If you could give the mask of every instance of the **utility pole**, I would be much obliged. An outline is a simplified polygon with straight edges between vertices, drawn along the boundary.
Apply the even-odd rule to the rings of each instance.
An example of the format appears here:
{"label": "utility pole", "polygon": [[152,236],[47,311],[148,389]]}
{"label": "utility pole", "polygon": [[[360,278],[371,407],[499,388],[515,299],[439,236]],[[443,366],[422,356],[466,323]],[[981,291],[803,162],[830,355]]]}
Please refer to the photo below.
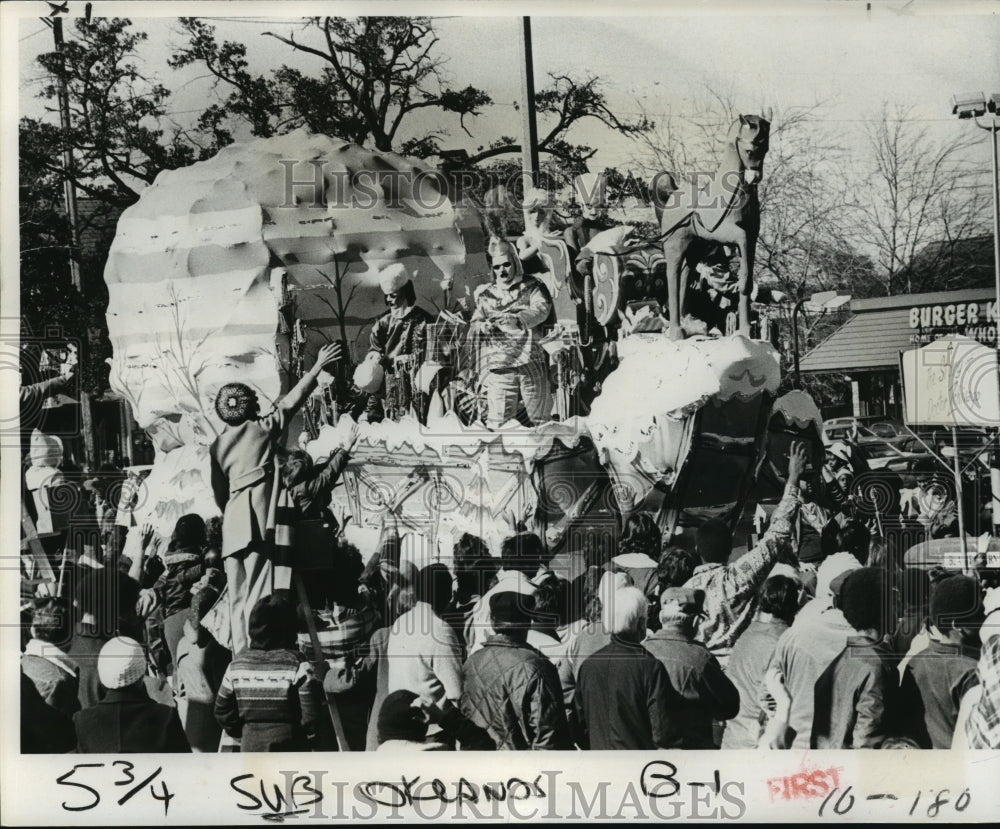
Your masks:
{"label": "utility pole", "polygon": [[[61,14],[66,8],[50,4],[53,10],[49,18],[42,18],[46,22],[51,22],[54,38],[55,49],[59,57],[58,102],[60,125],[64,141],[62,156],[64,176],[64,199],[70,230],[71,244],[69,260],[70,276],[73,287],[82,295],[82,283],[80,267],[80,231],[74,177],[75,167],[71,145],[68,139],[71,126],[68,88],[65,77],[64,64],[65,45]],[[80,426],[83,443],[84,462],[87,467],[96,468],[93,421],[90,396],[81,386],[79,393]]]}
{"label": "utility pole", "polygon": [[522,29],[520,41],[522,89],[522,165],[527,186],[528,181],[533,185],[537,185],[539,164],[538,153],[538,141],[535,108],[535,91],[533,65],[530,17],[524,16],[522,20]]}
{"label": "utility pole", "polygon": [[[77,290],[81,290],[81,281],[79,261],[80,247],[79,222],[75,188],[73,180],[74,164],[72,149],[67,141],[63,149],[63,166],[65,175],[64,186],[64,198],[71,234],[70,268],[72,284]],[[63,135],[68,136],[71,126],[68,89],[63,71],[64,42],[61,16],[55,16],[52,20],[55,47],[60,59],[60,74],[58,78],[58,100],[60,124]]]}

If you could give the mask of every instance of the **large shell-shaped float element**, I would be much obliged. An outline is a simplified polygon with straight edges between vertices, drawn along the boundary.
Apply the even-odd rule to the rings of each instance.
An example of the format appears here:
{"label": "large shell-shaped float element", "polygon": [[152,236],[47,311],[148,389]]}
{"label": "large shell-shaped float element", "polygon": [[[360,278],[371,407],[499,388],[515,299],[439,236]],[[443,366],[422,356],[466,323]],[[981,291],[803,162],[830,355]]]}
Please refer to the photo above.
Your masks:
{"label": "large shell-shaped float element", "polygon": [[441,176],[421,162],[391,153],[376,153],[349,143],[301,131],[228,146],[213,157],[186,168],[164,172],[121,217],[104,274],[110,295],[107,320],[114,351],[110,383],[130,403],[138,425],[149,433],[159,455],[184,448],[195,467],[185,477],[184,503],[163,506],[178,493],[152,493],[147,508],[167,533],[182,511],[204,511],[210,503],[205,448],[223,427],[214,411],[214,395],[226,382],[245,382],[258,392],[265,413],[288,385],[290,327],[304,333],[307,363],[323,341],[346,339],[354,360],[364,357],[370,325],[386,309],[377,274],[389,263],[400,262],[419,275],[415,281],[419,304],[432,314],[446,302],[471,303],[472,289],[487,273],[477,215],[450,202]]}

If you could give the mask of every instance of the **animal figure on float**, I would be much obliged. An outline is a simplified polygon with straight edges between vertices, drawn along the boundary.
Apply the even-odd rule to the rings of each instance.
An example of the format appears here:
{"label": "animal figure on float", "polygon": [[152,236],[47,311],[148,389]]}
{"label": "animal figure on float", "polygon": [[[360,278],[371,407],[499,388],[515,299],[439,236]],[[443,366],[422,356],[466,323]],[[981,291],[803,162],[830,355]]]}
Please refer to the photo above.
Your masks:
{"label": "animal figure on float", "polygon": [[661,231],[669,292],[669,316],[672,338],[683,338],[680,323],[684,308],[684,292],[691,273],[686,253],[696,238],[736,245],[740,258],[738,281],[740,298],[739,311],[739,329],[746,334],[749,330],[749,299],[753,286],[753,271],[755,250],[760,228],[760,205],[757,189],[763,170],[763,161],[769,147],[771,112],[767,116],[741,115],[730,129],[719,167],[704,186],[700,186],[700,175],[678,178],[668,172],[658,174],[653,183],[654,206]]}

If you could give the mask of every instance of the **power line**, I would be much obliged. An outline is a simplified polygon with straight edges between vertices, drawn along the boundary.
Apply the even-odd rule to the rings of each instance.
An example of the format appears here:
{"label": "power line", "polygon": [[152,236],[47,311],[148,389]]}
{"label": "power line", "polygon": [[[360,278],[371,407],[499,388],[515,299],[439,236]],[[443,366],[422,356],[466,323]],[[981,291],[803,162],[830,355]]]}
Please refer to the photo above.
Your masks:
{"label": "power line", "polygon": [[39,34],[43,32],[47,31],[48,27],[43,25],[43,28],[37,30],[18,39],[20,43]]}

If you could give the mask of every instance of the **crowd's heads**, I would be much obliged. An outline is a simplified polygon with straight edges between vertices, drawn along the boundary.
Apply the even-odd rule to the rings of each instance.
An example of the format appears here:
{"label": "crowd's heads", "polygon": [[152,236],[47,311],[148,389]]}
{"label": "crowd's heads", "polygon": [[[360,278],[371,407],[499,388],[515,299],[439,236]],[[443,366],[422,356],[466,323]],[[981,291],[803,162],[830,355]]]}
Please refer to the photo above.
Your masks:
{"label": "crowd's heads", "polygon": [[556,578],[549,578],[536,587],[533,597],[533,605],[531,613],[532,624],[542,628],[556,628],[565,622],[566,610],[566,597],[568,585],[564,580]]}
{"label": "crowd's heads", "polygon": [[417,602],[419,571],[411,561],[407,560],[401,563],[390,587],[387,599],[387,611],[390,619],[394,619],[412,609]]}
{"label": "crowd's heads", "polygon": [[705,590],[680,587],[669,587],[660,595],[660,606],[659,619],[663,626],[681,630],[688,634],[693,634],[698,620],[704,613]]}
{"label": "crowd's heads", "polygon": [[170,544],[170,550],[189,549],[202,550],[207,542],[207,533],[205,521],[201,516],[195,513],[190,513],[180,517],[175,525]]}
{"label": "crowd's heads", "polygon": [[701,563],[700,557],[696,553],[677,546],[667,547],[661,555],[657,569],[657,580],[661,591],[669,587],[679,587],[687,582]]}
{"label": "crowd's heads", "polygon": [[854,556],[862,566],[867,565],[871,541],[871,535],[869,531],[861,522],[851,520],[836,529],[836,552],[847,552]]}
{"label": "crowd's heads", "polygon": [[817,597],[827,597],[833,593],[832,586],[834,582],[838,577],[861,567],[860,562],[849,553],[835,553],[823,561],[818,568],[817,575],[816,593]]}
{"label": "crowd's heads", "polygon": [[534,609],[534,601],[532,596],[522,594],[512,591],[502,591],[492,595],[489,602],[491,623],[494,631],[499,634],[504,634],[519,640],[526,638],[531,621],[531,615]]}
{"label": "crowd's heads", "polygon": [[69,615],[65,604],[54,596],[36,600],[31,613],[31,625],[30,630],[32,638],[56,645],[62,645],[68,642],[71,633],[69,621]]}
{"label": "crowd's heads", "polygon": [[259,402],[256,394],[248,385],[241,383],[230,383],[223,386],[217,394],[215,404],[216,413],[222,421],[228,425],[237,426],[249,420],[255,419],[259,414]]}
{"label": "crowd's heads", "polygon": [[416,584],[416,596],[418,601],[425,602],[431,606],[435,612],[439,614],[445,611],[452,599],[452,575],[446,566],[438,561],[426,566],[419,571]]}
{"label": "crowd's heads", "polygon": [[762,587],[760,597],[760,611],[768,614],[790,625],[796,615],[799,604],[799,585],[797,581],[789,576],[775,575],[767,579]]}
{"label": "crowd's heads", "polygon": [[602,606],[602,621],[607,631],[625,639],[638,642],[646,635],[647,601],[642,591],[634,587],[624,587],[615,591]]}
{"label": "crowd's heads", "polygon": [[141,682],[146,674],[147,663],[144,648],[137,640],[127,637],[114,637],[104,644],[99,653],[97,663],[98,676],[102,685],[110,690],[126,688]]}
{"label": "crowd's heads", "polygon": [[984,610],[981,586],[977,579],[964,575],[952,575],[940,581],[934,586],[930,599],[930,621],[943,635],[951,635],[953,630],[962,641],[971,641],[976,638],[984,620]]}
{"label": "crowd's heads", "polygon": [[464,532],[453,547],[453,555],[456,573],[470,568],[474,562],[490,556],[489,549],[485,542],[480,537]]}
{"label": "crowd's heads", "polygon": [[655,560],[658,556],[661,548],[661,532],[654,519],[647,513],[641,512],[631,514],[625,524],[619,544],[619,554],[632,553],[644,553]]}
{"label": "crowd's heads", "polygon": [[874,630],[879,635],[885,632],[887,609],[889,598],[889,584],[884,569],[871,567],[862,567],[847,573],[839,587],[838,604],[842,611],[845,619],[855,630],[862,631]]}
{"label": "crowd's heads", "polygon": [[135,610],[139,597],[139,585],[125,573],[117,569],[104,568],[87,573],[78,583],[74,599],[79,620],[93,625],[103,636],[126,635],[142,639],[142,623]]}
{"label": "crowd's heads", "polygon": [[833,471],[835,475],[843,469],[852,467],[852,451],[850,446],[846,442],[840,441],[836,441],[827,446],[825,452],[826,465]]}
{"label": "crowd's heads", "polygon": [[597,591],[597,599],[601,606],[601,620],[605,620],[604,611],[609,605],[618,591],[626,587],[634,586],[631,578],[627,572],[612,570],[604,570]]}
{"label": "crowd's heads", "polygon": [[715,519],[709,519],[697,529],[696,538],[697,552],[705,563],[728,563],[732,550],[732,535],[728,526],[722,521]]}
{"label": "crowd's heads", "polygon": [[307,593],[311,604],[315,607],[321,607],[333,604],[344,606],[351,606],[357,598],[360,580],[365,569],[361,552],[356,546],[348,543],[340,543],[327,567],[303,571],[308,575],[304,580]]}
{"label": "crowd's heads", "polygon": [[270,650],[295,646],[298,624],[296,605],[283,595],[274,594],[263,598],[258,601],[251,612],[249,620],[249,632],[250,646],[257,649]]}
{"label": "crowd's heads", "polygon": [[308,476],[313,464],[310,455],[305,451],[301,449],[289,451],[282,465],[282,475],[283,481],[286,487],[291,487],[303,480]]}
{"label": "crowd's heads", "polygon": [[534,575],[542,564],[548,561],[544,546],[539,536],[534,533],[520,533],[504,540],[501,547],[501,567],[505,570],[519,572],[530,577]]}
{"label": "crowd's heads", "polygon": [[428,724],[424,713],[414,705],[418,698],[417,694],[408,690],[398,690],[387,695],[380,707],[377,722],[378,739],[380,743],[395,740],[411,742],[423,742],[427,733]]}

